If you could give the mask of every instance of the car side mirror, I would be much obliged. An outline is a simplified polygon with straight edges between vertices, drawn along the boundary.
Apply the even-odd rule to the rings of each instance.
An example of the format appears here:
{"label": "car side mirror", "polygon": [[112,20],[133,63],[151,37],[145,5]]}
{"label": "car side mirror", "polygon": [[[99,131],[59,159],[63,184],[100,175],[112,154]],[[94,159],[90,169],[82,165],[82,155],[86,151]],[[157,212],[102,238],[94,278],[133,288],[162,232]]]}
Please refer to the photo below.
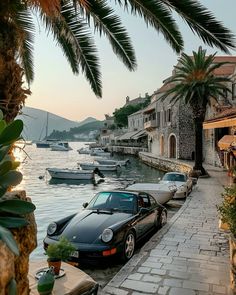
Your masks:
{"label": "car side mirror", "polygon": [[85,204],[84,202],[82,206],[85,208],[88,206],[88,202],[85,202]]}
{"label": "car side mirror", "polygon": [[147,214],[145,213],[149,212],[149,209],[147,208],[141,207],[139,213],[142,215]]}

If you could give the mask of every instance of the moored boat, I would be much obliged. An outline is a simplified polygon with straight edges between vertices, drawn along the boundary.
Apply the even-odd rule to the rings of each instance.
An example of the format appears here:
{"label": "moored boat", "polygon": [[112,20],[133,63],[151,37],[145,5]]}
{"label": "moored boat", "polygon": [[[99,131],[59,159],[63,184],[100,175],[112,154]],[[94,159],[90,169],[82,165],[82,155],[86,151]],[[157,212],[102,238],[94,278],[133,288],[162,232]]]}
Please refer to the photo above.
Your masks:
{"label": "moored boat", "polygon": [[104,165],[97,163],[79,163],[79,166],[84,170],[92,170],[96,168],[97,168],[101,171],[117,171],[118,168],[120,168],[120,165]]}
{"label": "moored boat", "polygon": [[174,186],[164,184],[154,183],[136,183],[126,187],[126,190],[131,191],[141,191],[146,192],[153,196],[160,204],[164,204],[168,202],[168,201],[172,199],[176,191],[176,187]]}
{"label": "moored boat", "polygon": [[91,152],[92,151],[88,148],[85,148],[83,147],[79,149],[76,151],[80,154],[90,154]]}
{"label": "moored boat", "polygon": [[95,175],[94,171],[92,170],[88,170],[70,169],[66,168],[62,169],[58,168],[48,168],[45,170],[47,170],[52,178],[63,179],[70,179],[79,180],[94,179]]}
{"label": "moored boat", "polygon": [[130,163],[129,159],[125,160],[113,160],[102,158],[97,157],[97,158],[94,159],[100,164],[105,165],[116,165],[125,166],[129,163]]}
{"label": "moored boat", "polygon": [[54,144],[50,144],[52,145],[50,147],[52,151],[68,151],[73,149],[70,147],[68,142],[60,141]]}

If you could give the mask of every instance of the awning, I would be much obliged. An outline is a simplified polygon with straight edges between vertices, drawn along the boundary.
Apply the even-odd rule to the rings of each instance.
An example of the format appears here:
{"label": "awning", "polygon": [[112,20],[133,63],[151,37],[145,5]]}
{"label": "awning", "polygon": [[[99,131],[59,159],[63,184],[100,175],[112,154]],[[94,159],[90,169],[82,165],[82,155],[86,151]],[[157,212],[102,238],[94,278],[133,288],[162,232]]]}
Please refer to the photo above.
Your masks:
{"label": "awning", "polygon": [[210,122],[204,122],[203,125],[203,129],[211,129],[218,128],[231,127],[236,126],[236,118],[229,118],[231,119],[216,120],[218,121]]}
{"label": "awning", "polygon": [[132,132],[128,132],[118,137],[116,140],[122,141],[123,140],[127,140],[131,139],[131,137],[135,135],[135,134],[139,132],[140,131],[134,131]]}
{"label": "awning", "polygon": [[148,135],[146,131],[147,130],[140,130],[140,131],[131,137],[131,139],[137,140],[138,139],[142,137],[144,137]]}
{"label": "awning", "polygon": [[229,148],[230,147],[236,147],[236,136],[234,135],[226,135],[224,136],[219,140],[218,145],[220,149],[221,150],[225,150]]}

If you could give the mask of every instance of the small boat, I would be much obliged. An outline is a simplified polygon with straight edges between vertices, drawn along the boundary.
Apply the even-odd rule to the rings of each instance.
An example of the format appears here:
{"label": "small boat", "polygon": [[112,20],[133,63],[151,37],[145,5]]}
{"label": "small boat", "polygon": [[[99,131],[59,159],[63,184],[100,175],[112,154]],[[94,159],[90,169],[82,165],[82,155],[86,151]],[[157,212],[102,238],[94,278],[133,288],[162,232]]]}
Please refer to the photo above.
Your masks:
{"label": "small boat", "polygon": [[92,170],[96,168],[97,168],[101,171],[117,171],[118,168],[120,168],[120,165],[104,165],[97,163],[79,163],[79,166],[84,170]]}
{"label": "small boat", "polygon": [[58,141],[60,142],[54,143],[56,144],[51,144],[50,148],[51,148],[52,151],[68,151],[73,149],[69,146],[68,142]]}
{"label": "small boat", "polygon": [[110,152],[98,151],[91,151],[91,153],[89,153],[93,156],[97,156],[108,157],[112,154]]}
{"label": "small boat", "polygon": [[164,204],[168,202],[168,201],[172,199],[176,191],[176,187],[174,186],[164,184],[154,183],[136,183],[126,187],[125,189],[129,191],[139,191],[146,192],[153,196],[160,204]]}
{"label": "small boat", "polygon": [[91,150],[87,148],[83,148],[85,147],[79,149],[76,151],[80,154],[90,154],[91,152]]}
{"label": "small boat", "polygon": [[91,171],[87,170],[71,169],[66,168],[62,169],[58,168],[46,168],[52,178],[61,179],[66,179],[83,180],[94,179],[95,175],[95,173],[92,169]]}
{"label": "small boat", "polygon": [[130,160],[129,159],[125,160],[112,160],[103,158],[99,157],[101,158],[97,157],[97,159],[95,156],[95,160],[100,164],[105,165],[116,165],[125,166],[129,164],[130,162]]}

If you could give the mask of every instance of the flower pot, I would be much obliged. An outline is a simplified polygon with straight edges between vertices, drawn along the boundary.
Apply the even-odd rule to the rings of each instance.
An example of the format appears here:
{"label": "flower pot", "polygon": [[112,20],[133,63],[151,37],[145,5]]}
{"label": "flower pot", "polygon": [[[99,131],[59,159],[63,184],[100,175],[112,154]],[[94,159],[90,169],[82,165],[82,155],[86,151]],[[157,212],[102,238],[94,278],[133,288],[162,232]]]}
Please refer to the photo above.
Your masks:
{"label": "flower pot", "polygon": [[230,279],[231,289],[233,290],[233,294],[236,294],[236,238],[231,234],[229,239],[230,251]]}
{"label": "flower pot", "polygon": [[41,276],[39,280],[37,285],[37,289],[40,295],[50,295],[53,289],[55,280],[54,275],[53,269],[51,268]]}
{"label": "flower pot", "polygon": [[59,275],[61,266],[61,260],[59,259],[54,258],[50,258],[46,261],[48,261],[48,265],[49,267],[53,267],[54,269],[54,273],[55,275]]}
{"label": "flower pot", "polygon": [[224,230],[229,230],[229,224],[225,222],[224,223],[220,217],[219,222],[219,229]]}

